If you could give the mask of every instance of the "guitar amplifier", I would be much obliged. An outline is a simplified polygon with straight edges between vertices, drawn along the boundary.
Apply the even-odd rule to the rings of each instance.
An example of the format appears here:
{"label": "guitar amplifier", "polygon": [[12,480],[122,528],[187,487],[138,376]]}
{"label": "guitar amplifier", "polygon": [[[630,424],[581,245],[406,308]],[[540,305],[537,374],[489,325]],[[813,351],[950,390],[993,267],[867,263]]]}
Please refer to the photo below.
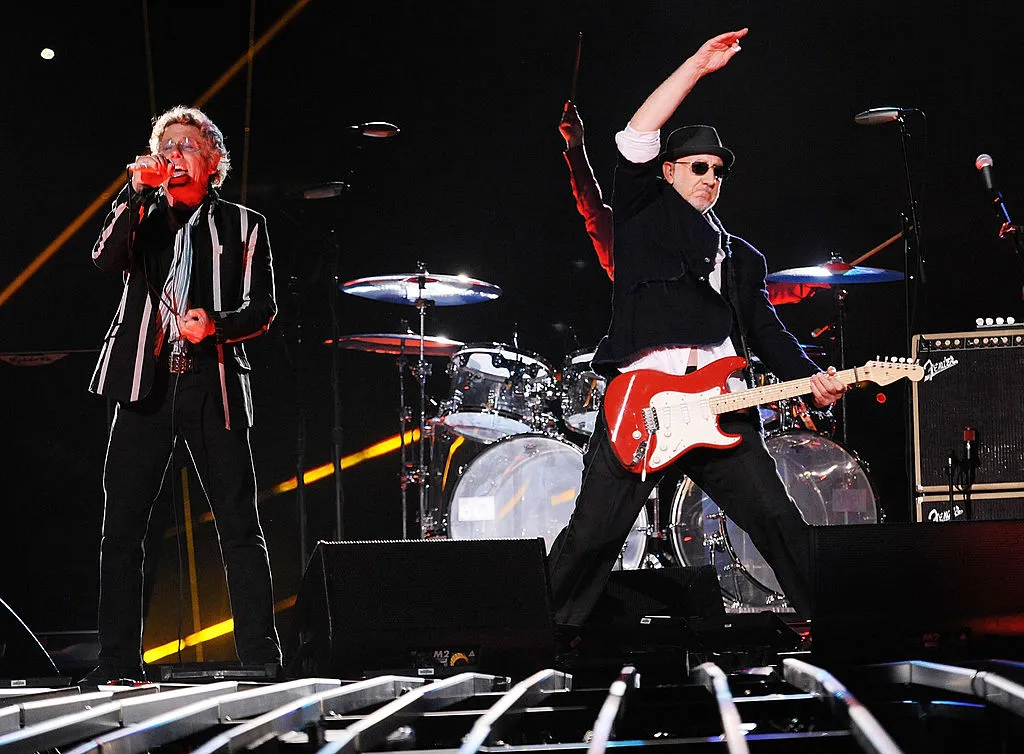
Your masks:
{"label": "guitar amplifier", "polygon": [[970,496],[970,520],[967,516],[966,503],[961,492],[955,490],[951,500],[949,493],[930,493],[916,496],[916,521],[920,523],[943,523],[954,521],[1020,520],[1024,519],[1024,490],[1004,491],[973,492]]}
{"label": "guitar amplifier", "polygon": [[998,330],[914,335],[912,342],[912,356],[924,367],[924,377],[912,386],[913,433],[915,456],[915,485],[918,493],[944,493],[949,487],[950,456],[954,458],[954,483],[958,483],[957,460],[963,460],[965,428],[974,428],[977,463],[972,488],[974,492],[1024,488],[1024,329],[1002,329]]}

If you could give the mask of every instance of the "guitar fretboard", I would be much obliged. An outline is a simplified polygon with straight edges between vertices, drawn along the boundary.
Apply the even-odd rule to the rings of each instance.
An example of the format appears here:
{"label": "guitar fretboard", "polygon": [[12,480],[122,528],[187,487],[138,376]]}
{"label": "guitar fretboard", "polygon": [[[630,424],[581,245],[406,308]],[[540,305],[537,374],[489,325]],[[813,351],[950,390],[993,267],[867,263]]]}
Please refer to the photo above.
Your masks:
{"label": "guitar fretboard", "polygon": [[[724,394],[710,398],[708,402],[713,413],[719,414],[743,409],[811,393],[810,377]],[[847,385],[852,385],[865,379],[858,376],[858,367],[838,371],[835,377]]]}

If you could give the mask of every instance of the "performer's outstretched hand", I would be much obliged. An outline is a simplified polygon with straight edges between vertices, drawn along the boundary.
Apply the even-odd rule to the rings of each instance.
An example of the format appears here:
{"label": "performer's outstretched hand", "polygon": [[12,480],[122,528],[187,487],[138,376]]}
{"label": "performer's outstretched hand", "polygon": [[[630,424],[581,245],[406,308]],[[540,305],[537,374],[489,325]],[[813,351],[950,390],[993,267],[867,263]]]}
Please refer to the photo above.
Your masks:
{"label": "performer's outstretched hand", "polygon": [[726,65],[733,56],[741,50],[739,40],[748,33],[748,27],[739,30],[723,33],[706,41],[691,57],[692,61],[699,67],[701,75],[719,70]]}

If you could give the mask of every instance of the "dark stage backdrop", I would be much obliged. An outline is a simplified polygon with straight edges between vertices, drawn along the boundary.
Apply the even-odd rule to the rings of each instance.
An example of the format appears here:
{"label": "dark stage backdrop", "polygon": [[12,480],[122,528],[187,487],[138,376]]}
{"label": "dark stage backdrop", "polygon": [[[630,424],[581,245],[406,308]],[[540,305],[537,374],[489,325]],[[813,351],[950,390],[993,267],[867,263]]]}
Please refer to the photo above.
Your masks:
{"label": "dark stage backdrop", "polygon": [[[741,52],[726,69],[701,82],[670,125],[713,122],[739,159],[717,208],[726,225],[766,253],[770,271],[821,263],[833,252],[850,261],[899,232],[909,192],[898,127],[855,125],[854,114],[878,106],[912,107],[908,161],[920,207],[927,270],[915,323],[907,325],[906,290],[901,282],[849,287],[846,363],[909,353],[908,333],[970,330],[977,316],[1023,316],[1021,269],[1011,246],[995,237],[998,225],[973,164],[978,153],[990,153],[1010,211],[1024,212],[1019,63],[1007,35],[1006,2],[702,3],[662,0],[413,4],[312,1],[253,58],[249,103],[244,67],[205,107],[226,133],[235,166],[224,193],[268,214],[281,312],[270,333],[251,345],[257,415],[253,441],[261,490],[294,476],[297,415],[305,410],[308,466],[330,463],[332,415],[329,300],[336,296],[340,333],[395,332],[418,325],[416,309],[337,294],[330,277],[336,259],[340,279],[415,271],[418,261],[437,273],[465,273],[503,287],[498,301],[429,311],[426,332],[469,342],[513,341],[559,366],[568,352],[594,346],[606,328],[610,286],[597,264],[571,195],[557,123],[570,87],[578,32],[584,33],[577,98],[596,175],[610,193],[615,135],[649,91],[707,38],[730,28],[751,27]],[[145,143],[152,110],[195,101],[248,48],[250,3],[148,2],[153,84],[150,90],[141,3],[53,10],[41,4],[24,5],[2,48],[6,81],[0,135],[4,148],[0,208],[0,279],[6,287],[81,214]],[[23,367],[0,361],[5,436],[1,594],[32,629],[93,628],[107,405],[85,391],[97,348],[116,304],[121,282],[94,269],[88,254],[106,209],[102,207],[0,306],[0,353],[76,350],[55,363]],[[846,446],[868,464],[881,502],[892,521],[909,518],[904,384],[850,395]],[[343,350],[339,359],[343,451],[349,454],[393,433],[399,424],[397,372],[393,357]],[[345,538],[395,538],[401,534],[397,456],[392,453],[348,470],[344,476]],[[300,572],[296,495],[288,492],[261,503],[281,600],[295,594]],[[826,292],[778,311],[801,341],[831,348],[823,363],[840,361],[834,342],[811,340],[810,331],[837,319],[837,302]],[[309,540],[333,537],[334,493],[329,477],[308,487]],[[397,123],[402,133],[393,140],[353,140],[349,126],[374,119]],[[302,201],[301,189],[326,181],[346,181],[353,189],[338,200]],[[256,6],[254,39],[293,6],[282,0],[264,0]],[[903,271],[903,246],[897,241],[865,263]],[[427,393],[434,402],[448,397],[443,360],[434,360]],[[51,62],[38,57],[45,45],[57,51]]]}

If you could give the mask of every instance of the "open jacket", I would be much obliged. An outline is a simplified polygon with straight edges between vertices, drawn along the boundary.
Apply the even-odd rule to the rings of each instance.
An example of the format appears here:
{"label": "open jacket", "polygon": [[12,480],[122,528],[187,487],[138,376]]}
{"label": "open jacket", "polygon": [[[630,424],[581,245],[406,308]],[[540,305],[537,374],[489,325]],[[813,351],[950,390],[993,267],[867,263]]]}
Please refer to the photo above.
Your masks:
{"label": "open jacket", "polygon": [[[605,373],[632,360],[647,350],[670,346],[698,346],[716,344],[730,336],[738,345],[740,335],[730,298],[737,303],[747,345],[782,380],[800,379],[821,371],[804,353],[795,337],[784,327],[769,299],[765,284],[767,269],[765,257],[743,239],[727,234],[712,212],[711,217],[718,229],[659,177],[660,161],[633,164],[620,155],[616,168],[612,202],[615,224],[615,274],[611,319],[607,334],[597,349],[593,363]],[[709,280],[720,244],[728,251],[722,278],[722,293],[715,291]]]}
{"label": "open jacket", "polygon": [[[277,313],[273,267],[265,217],[250,209],[221,199],[213,189],[179,233],[190,233],[193,252],[189,308],[206,308],[217,331],[199,344],[202,348],[215,348],[226,428],[241,420],[251,427],[253,419],[248,361],[242,341],[265,333]],[[166,228],[161,237],[156,223],[166,224],[167,202],[162,191],[149,188],[137,193],[127,184],[115,199],[92,251],[92,259],[100,269],[123,272],[125,288],[105,338],[88,390],[124,402],[136,402],[151,392],[156,368],[163,368],[156,355],[164,336],[158,316],[159,297],[164,285],[164,273],[157,274],[156,256],[168,253]]]}

